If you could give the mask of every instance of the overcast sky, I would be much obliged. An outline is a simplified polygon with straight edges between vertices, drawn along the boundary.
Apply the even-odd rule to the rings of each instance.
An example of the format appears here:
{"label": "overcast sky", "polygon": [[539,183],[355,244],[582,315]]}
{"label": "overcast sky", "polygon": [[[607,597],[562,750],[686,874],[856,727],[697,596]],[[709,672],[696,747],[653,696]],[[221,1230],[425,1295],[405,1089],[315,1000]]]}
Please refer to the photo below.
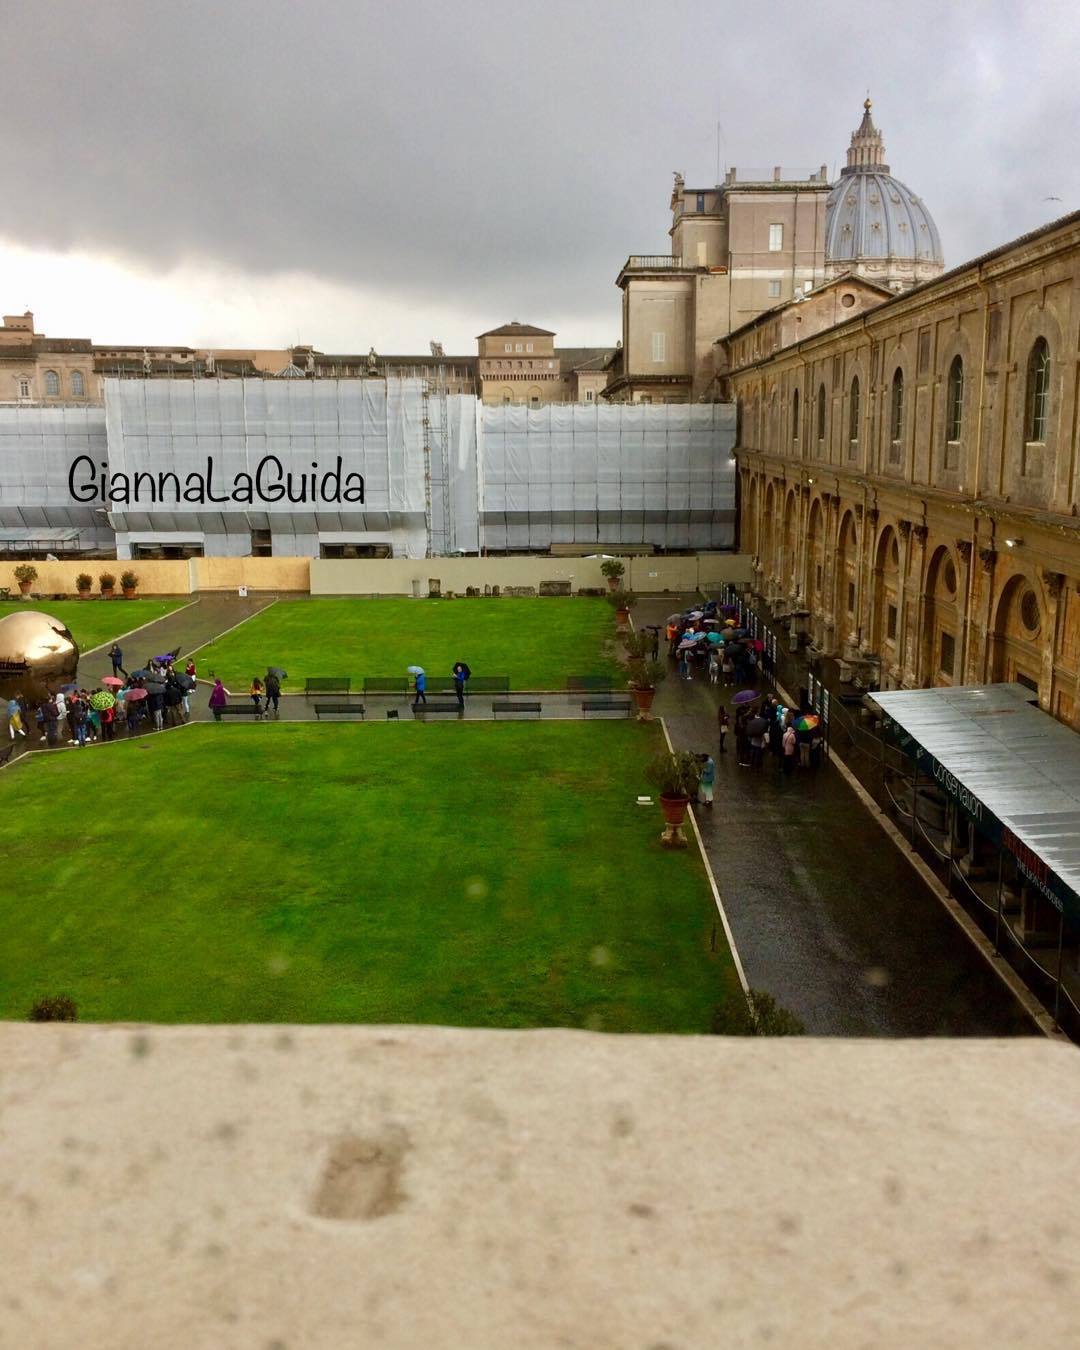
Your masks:
{"label": "overcast sky", "polygon": [[939,226],[949,267],[1080,206],[1079,0],[837,3],[731,3],[727,0],[550,0],[546,4],[338,0],[142,0],[128,5],[43,0],[8,11],[0,51],[4,128],[0,141],[0,311],[34,309],[41,332],[105,341],[277,347],[300,341],[331,351],[419,352],[434,337],[450,351],[474,353],[477,333],[513,318],[557,330],[561,345],[613,344],[620,328],[616,273],[629,252],[667,252],[672,170],[694,185],[716,181],[718,120],[722,165],[840,168],[868,86],[893,173],[924,198]]}

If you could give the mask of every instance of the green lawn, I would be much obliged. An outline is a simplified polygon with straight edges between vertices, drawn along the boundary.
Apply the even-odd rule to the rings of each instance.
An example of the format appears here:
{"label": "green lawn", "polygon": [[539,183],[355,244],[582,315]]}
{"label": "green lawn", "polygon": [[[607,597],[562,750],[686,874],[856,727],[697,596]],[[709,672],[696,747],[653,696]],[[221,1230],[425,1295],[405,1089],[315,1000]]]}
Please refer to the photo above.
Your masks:
{"label": "green lawn", "polygon": [[574,597],[431,600],[321,598],[276,603],[202,650],[199,659],[200,676],[215,672],[230,689],[246,689],[253,675],[262,676],[268,665],[280,665],[290,673],[285,691],[302,689],[305,677],[348,675],[357,689],[365,676],[405,676],[408,665],[422,665],[431,679],[448,675],[455,661],[464,660],[475,675],[508,675],[515,690],[563,689],[567,675],[616,675],[614,613],[604,599]]}
{"label": "green lawn", "polygon": [[709,950],[716,915],[698,852],[666,853],[659,847],[660,812],[636,805],[645,762],[660,742],[660,729],[625,723],[278,725],[206,725],[88,750],[32,755],[0,774],[0,855],[5,860],[0,937],[0,1017],[23,1018],[38,995],[64,992],[76,999],[81,1020],[403,1022],[512,1027],[555,1025],[638,1032],[707,1032],[713,1007],[739,989],[721,929],[718,955]]}
{"label": "green lawn", "polygon": [[[173,612],[188,602],[184,600],[137,599],[129,601],[120,600],[56,601],[42,599],[29,606],[61,621],[70,629],[81,651],[86,652],[112,641],[121,635]],[[0,617],[15,610],[15,605],[1,605]]]}

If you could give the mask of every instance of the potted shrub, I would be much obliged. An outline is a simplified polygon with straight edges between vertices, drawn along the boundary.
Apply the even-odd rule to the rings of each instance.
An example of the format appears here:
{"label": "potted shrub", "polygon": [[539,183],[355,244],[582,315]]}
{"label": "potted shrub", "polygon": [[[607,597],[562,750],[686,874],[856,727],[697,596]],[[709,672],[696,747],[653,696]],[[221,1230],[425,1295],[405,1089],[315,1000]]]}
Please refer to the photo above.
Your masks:
{"label": "potted shrub", "polygon": [[625,572],[625,567],[622,561],[618,559],[608,559],[602,562],[601,571],[608,582],[609,589],[613,591],[617,589]]}
{"label": "potted shrub", "polygon": [[106,598],[111,598],[115,587],[116,578],[114,574],[108,572],[104,572],[98,577],[101,594]]}
{"label": "potted shrub", "polygon": [[617,589],[609,593],[607,599],[614,606],[617,625],[621,628],[626,627],[629,622],[629,612],[636,602],[636,596],[629,590]]}
{"label": "potted shrub", "polygon": [[76,586],[78,595],[80,599],[90,599],[93,581],[91,575],[86,573],[80,573],[76,578]]}
{"label": "potted shrub", "polygon": [[136,592],[138,581],[137,575],[132,570],[126,570],[121,574],[120,581],[123,597],[129,599],[133,598]]}
{"label": "potted shrub", "polygon": [[656,685],[667,676],[664,663],[647,658],[643,654],[630,660],[628,671],[628,686],[638,710],[638,720],[646,721],[651,720],[650,710],[655,696]]}
{"label": "potted shrub", "polygon": [[682,827],[690,800],[697,796],[700,767],[696,754],[685,751],[665,752],[656,757],[648,767],[647,778],[659,791],[660,803],[667,826],[661,836],[662,845],[669,848],[681,848],[687,846]]}
{"label": "potted shrub", "polygon": [[38,577],[38,570],[32,564],[20,564],[13,569],[14,575],[18,583],[20,591],[23,595],[28,594],[33,583]]}

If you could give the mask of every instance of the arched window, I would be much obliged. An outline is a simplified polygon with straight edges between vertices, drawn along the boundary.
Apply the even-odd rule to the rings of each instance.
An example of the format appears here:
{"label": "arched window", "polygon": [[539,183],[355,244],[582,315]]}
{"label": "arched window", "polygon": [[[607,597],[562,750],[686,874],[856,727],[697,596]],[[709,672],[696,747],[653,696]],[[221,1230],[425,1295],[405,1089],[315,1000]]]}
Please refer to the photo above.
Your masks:
{"label": "arched window", "polygon": [[892,381],[890,403],[890,440],[892,444],[890,452],[890,459],[896,461],[900,456],[900,445],[903,435],[904,393],[904,379],[902,369],[897,366]]}
{"label": "arched window", "polygon": [[1045,339],[1040,336],[1033,345],[1028,362],[1026,406],[1026,441],[1045,443],[1048,423],[1050,383],[1050,357],[1048,345]]}
{"label": "arched window", "polygon": [[47,397],[57,397],[60,393],[60,379],[58,373],[49,369],[45,374],[45,392]]}
{"label": "arched window", "polygon": [[816,427],[818,443],[823,442],[825,438],[826,422],[826,399],[825,386],[821,384],[818,391],[817,400]]}
{"label": "arched window", "polygon": [[964,377],[963,363],[961,357],[957,354],[950,365],[948,376],[946,412],[946,442],[958,442],[961,436],[963,409]]}
{"label": "arched window", "polygon": [[849,458],[854,459],[857,455],[859,439],[860,413],[860,387],[859,380],[857,376],[852,379],[849,402]]}
{"label": "arched window", "polygon": [[80,398],[85,396],[85,380],[82,372],[78,371],[74,371],[71,375],[71,392],[74,397]]}
{"label": "arched window", "polygon": [[797,444],[799,440],[799,427],[800,399],[799,390],[796,389],[793,394],[792,403],[792,432],[791,437],[793,444]]}

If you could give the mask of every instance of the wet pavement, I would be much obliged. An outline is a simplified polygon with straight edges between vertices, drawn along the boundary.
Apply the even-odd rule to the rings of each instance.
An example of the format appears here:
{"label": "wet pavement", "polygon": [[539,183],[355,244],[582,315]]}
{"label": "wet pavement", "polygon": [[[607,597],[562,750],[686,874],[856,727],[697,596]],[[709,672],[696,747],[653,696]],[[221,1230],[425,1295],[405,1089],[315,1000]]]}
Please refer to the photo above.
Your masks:
{"label": "wet pavement", "polygon": [[[653,711],[664,717],[675,748],[711,751],[718,765],[714,808],[696,808],[701,832],[749,982],[798,1014],[811,1034],[855,1036],[1018,1035],[1035,1033],[1026,1015],[834,767],[797,771],[786,780],[769,755],[761,772],[737,766],[732,732],[727,735],[727,754],[718,754],[716,711],[721,695],[729,705],[733,689],[714,689],[705,678],[681,682],[672,663],[669,677],[659,688]],[[637,625],[659,622],[680,605],[676,597],[642,602],[634,613]]]}

